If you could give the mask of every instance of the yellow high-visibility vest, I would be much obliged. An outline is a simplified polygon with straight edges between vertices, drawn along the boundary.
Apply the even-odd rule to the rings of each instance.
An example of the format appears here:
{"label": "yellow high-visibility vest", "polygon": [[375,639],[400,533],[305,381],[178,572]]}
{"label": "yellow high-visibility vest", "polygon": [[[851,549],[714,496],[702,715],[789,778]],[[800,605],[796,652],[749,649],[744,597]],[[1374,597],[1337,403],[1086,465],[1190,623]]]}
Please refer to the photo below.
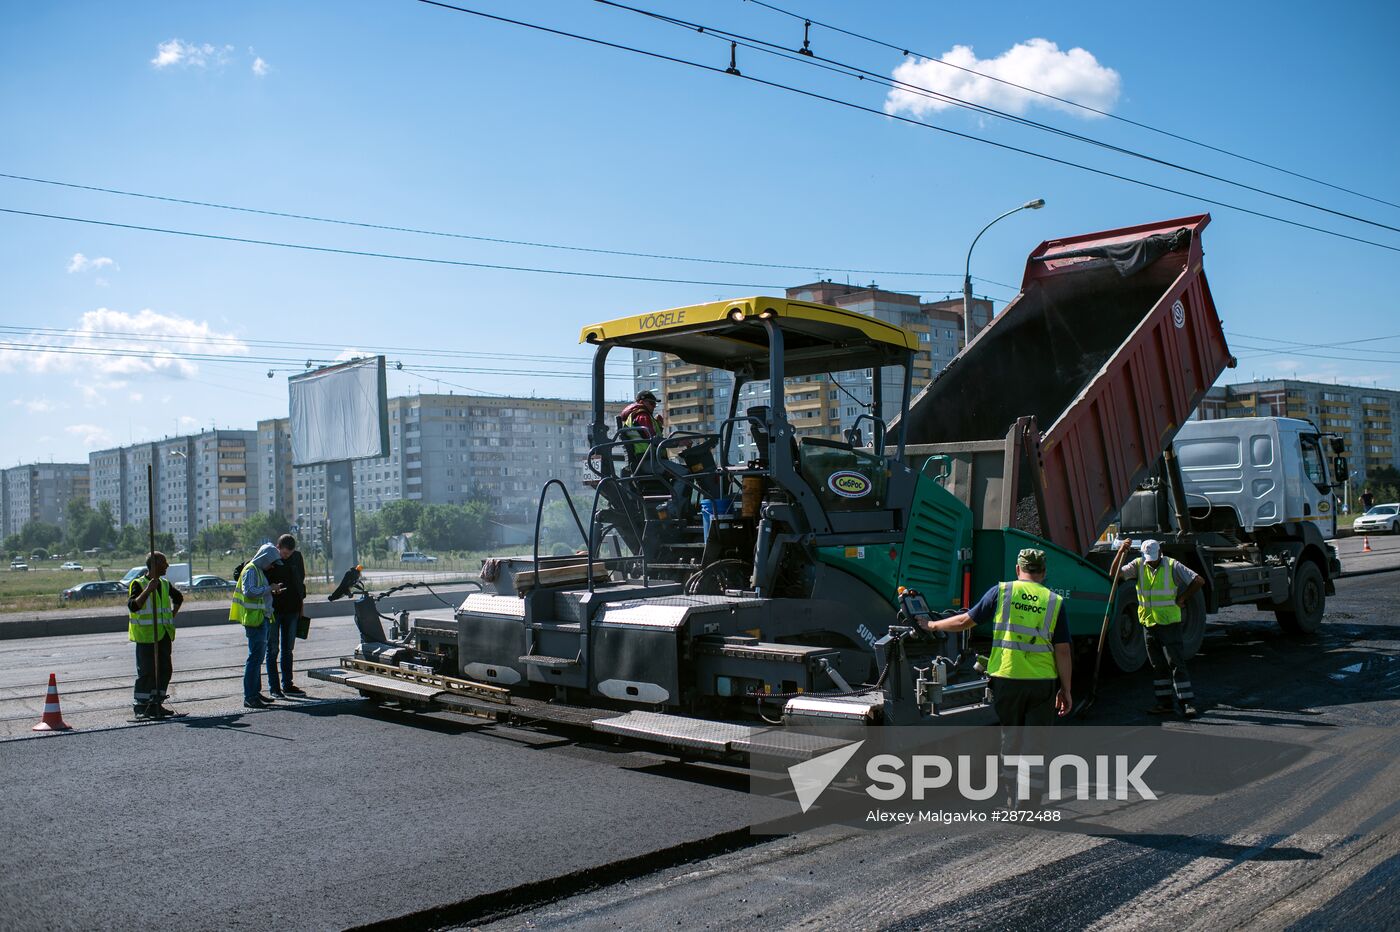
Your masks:
{"label": "yellow high-visibility vest", "polygon": [[[159,631],[159,639],[175,638],[174,612],[169,581],[162,577],[156,589],[150,594],[141,610],[136,612],[129,611],[129,640],[138,643],[155,643]],[[150,580],[144,573],[130,583],[128,591],[129,600],[144,589]]]}
{"label": "yellow high-visibility vest", "polygon": [[992,648],[987,667],[990,676],[1012,679],[1056,679],[1057,668],[1053,650],[1052,637],[1061,612],[1062,600],[1057,594],[1041,584],[1024,580],[1000,583],[997,599]]}
{"label": "yellow high-visibility vest", "polygon": [[1181,622],[1181,610],[1175,601],[1177,594],[1174,572],[1177,560],[1163,556],[1155,572],[1145,559],[1138,566],[1137,591],[1139,621],[1146,626],[1153,626],[1173,624]]}
{"label": "yellow high-visibility vest", "polygon": [[246,627],[258,627],[265,621],[265,601],[263,596],[244,596],[245,589],[250,580],[253,586],[267,586],[266,576],[250,560],[244,567],[232,596],[229,620],[241,623]]}

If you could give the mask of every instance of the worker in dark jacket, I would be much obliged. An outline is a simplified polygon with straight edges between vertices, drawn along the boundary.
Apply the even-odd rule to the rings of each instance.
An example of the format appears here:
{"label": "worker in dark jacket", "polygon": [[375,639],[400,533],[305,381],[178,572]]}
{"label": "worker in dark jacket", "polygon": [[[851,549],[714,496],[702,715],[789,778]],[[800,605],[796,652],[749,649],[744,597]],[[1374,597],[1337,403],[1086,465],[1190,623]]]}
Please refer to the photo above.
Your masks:
{"label": "worker in dark jacket", "polygon": [[269,582],[281,583],[284,588],[273,595],[274,618],[268,636],[266,665],[269,690],[274,697],[304,696],[305,692],[293,684],[294,645],[305,598],[305,567],[301,553],[297,550],[295,538],[290,534],[284,534],[276,541],[281,562],[268,569]]}

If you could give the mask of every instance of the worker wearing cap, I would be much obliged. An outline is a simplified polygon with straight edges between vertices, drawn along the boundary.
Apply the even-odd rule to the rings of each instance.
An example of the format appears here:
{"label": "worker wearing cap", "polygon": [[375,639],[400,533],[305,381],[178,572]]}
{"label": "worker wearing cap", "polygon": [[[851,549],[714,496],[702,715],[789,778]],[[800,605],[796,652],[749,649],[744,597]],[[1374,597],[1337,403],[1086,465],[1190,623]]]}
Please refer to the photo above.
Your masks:
{"label": "worker wearing cap", "polygon": [[1063,621],[1063,599],[1044,585],[1046,570],[1045,551],[1029,547],[1020,551],[1016,562],[1016,580],[992,586],[969,611],[939,620],[918,618],[919,626],[928,631],[959,632],[987,622],[993,625],[993,644],[986,669],[991,681],[994,710],[1002,726],[1032,726],[1053,724],[1057,712],[1062,717],[1072,709],[1072,656],[1068,624]]}
{"label": "worker wearing cap", "polygon": [[619,415],[619,424],[621,428],[635,428],[639,430],[629,433],[630,437],[639,438],[630,445],[637,457],[645,456],[651,439],[659,436],[664,429],[663,417],[656,413],[658,399],[652,391],[643,389],[637,393],[634,402],[626,406]]}
{"label": "worker wearing cap", "polygon": [[[1144,628],[1148,659],[1154,674],[1155,706],[1149,710],[1152,714],[1171,714],[1176,711],[1174,701],[1180,704],[1181,715],[1186,718],[1195,718],[1200,714],[1193,704],[1194,692],[1185,660],[1181,610],[1204,585],[1204,579],[1179,561],[1162,555],[1160,541],[1143,540],[1142,556],[1123,565],[1119,572],[1120,578],[1136,580],[1139,621]],[[1126,538],[1118,548],[1125,554],[1132,544]]]}
{"label": "worker wearing cap", "polygon": [[169,568],[167,555],[154,550],[145,561],[146,571],[131,582],[128,589],[129,640],[135,643],[137,676],[134,687],[133,712],[138,719],[161,719],[179,715],[164,704],[172,674],[172,650],[175,633],[175,618],[181,607],[184,596],[164,577]]}

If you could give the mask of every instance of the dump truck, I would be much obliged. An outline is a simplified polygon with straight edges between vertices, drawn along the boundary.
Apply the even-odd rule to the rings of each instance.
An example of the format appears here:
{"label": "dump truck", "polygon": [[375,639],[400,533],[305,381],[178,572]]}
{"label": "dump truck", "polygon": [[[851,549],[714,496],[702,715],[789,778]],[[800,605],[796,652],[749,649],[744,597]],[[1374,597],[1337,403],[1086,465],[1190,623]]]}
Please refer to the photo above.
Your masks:
{"label": "dump truck", "polygon": [[[1044,242],[1030,254],[1019,296],[911,402],[905,455],[915,462],[939,458],[947,486],[974,512],[974,538],[989,559],[975,560],[977,592],[995,583],[1015,540],[1008,528],[1043,537],[1105,571],[1111,568],[1114,544],[1103,533],[1162,540],[1166,553],[1206,577],[1206,586],[1183,611],[1185,653],[1194,656],[1203,640],[1207,616],[1230,605],[1249,604],[1274,613],[1284,631],[1301,635],[1317,631],[1341,565],[1328,541],[1335,533],[1336,493],[1348,473],[1341,440],[1305,421],[1285,419],[1188,420],[1211,384],[1233,363],[1201,264],[1200,233],[1210,218],[1204,216]],[[1115,666],[1128,673],[1143,667],[1147,659],[1134,588],[1121,587],[1110,617],[1107,653]]]}
{"label": "dump truck", "polygon": [[[757,723],[860,725],[971,722],[987,719],[986,684],[968,634],[930,636],[908,623],[910,613],[956,614],[996,581],[1011,577],[1018,550],[1033,545],[1047,552],[1047,582],[1063,598],[1063,618],[1073,636],[1098,635],[1111,587],[1096,542],[1132,496],[1151,486],[1164,452],[1212,383],[1232,361],[1204,276],[1200,237],[1207,215],[1041,243],[1030,255],[1020,295],[916,398],[912,395],[917,334],[863,314],[783,297],[753,296],[619,318],[582,327],[579,341],[594,347],[589,497],[576,501],[557,479],[547,483],[539,498],[563,497],[579,534],[577,555],[542,556],[537,525],[534,555],[486,561],[480,587],[455,608],[395,617],[348,572],[337,595],[353,594],[362,643],[353,656],[311,675],[357,690],[367,698],[500,720],[540,722],[658,744],[681,753],[739,757],[753,750]],[[604,368],[611,352],[668,352],[691,365],[726,370],[735,378],[728,412],[712,429],[650,436],[607,416]],[[786,379],[826,380],[842,372],[868,373],[874,401],[842,441],[807,435],[787,403]],[[740,389],[751,381],[770,384],[769,403],[738,411]]]}

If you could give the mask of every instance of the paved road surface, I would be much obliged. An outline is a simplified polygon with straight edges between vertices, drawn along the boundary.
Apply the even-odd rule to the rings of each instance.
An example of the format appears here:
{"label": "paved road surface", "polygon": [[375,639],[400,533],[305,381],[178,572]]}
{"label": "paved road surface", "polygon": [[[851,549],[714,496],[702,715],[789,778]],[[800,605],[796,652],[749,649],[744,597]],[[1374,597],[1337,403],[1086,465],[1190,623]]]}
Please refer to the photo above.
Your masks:
{"label": "paved road surface", "polygon": [[[129,687],[130,645],[113,634],[0,643],[0,707],[18,735],[38,716],[37,694],[24,721],[15,690],[35,695],[50,666],[74,689],[64,697],[65,712],[84,732],[0,743],[1,810],[0,928],[338,928],[410,917],[386,928],[422,928],[497,920],[501,927],[786,927],[915,928],[945,925],[992,928],[1346,925],[1363,929],[1400,925],[1394,891],[1400,855],[1393,824],[1356,838],[1327,837],[1296,800],[1280,800],[1281,833],[1220,838],[1035,835],[1013,847],[984,836],[915,839],[835,831],[766,841],[734,834],[749,818],[744,781],[721,769],[667,763],[651,755],[565,741],[534,732],[367,713],[358,701],[312,701],[248,715],[236,706],[241,632],[212,627],[182,633],[176,645],[180,704],[198,714],[179,722],[118,728]],[[1210,631],[1193,671],[1207,717],[1188,727],[1226,731],[1232,723],[1395,724],[1400,704],[1400,573],[1341,580],[1322,635],[1304,643],[1284,637],[1269,616],[1233,609]],[[1140,675],[1106,680],[1092,722],[1144,723],[1149,683]],[[306,651],[328,657],[354,641],[348,623],[318,627]],[[149,817],[151,782],[159,780],[168,801],[163,824]],[[1009,894],[991,894],[989,884],[1018,877]],[[738,849],[712,858],[715,845]]]}

